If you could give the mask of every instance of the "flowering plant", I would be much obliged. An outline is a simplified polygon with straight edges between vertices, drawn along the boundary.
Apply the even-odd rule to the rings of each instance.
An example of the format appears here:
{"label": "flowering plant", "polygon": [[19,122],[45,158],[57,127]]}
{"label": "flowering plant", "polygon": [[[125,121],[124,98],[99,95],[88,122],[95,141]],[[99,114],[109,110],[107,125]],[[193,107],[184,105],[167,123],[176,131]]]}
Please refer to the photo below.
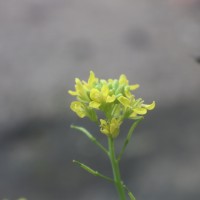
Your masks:
{"label": "flowering plant", "polygon": [[[108,148],[106,148],[90,133],[86,129],[82,127],[72,125],[71,127],[77,129],[82,132],[106,154],[109,158],[111,163],[113,174],[113,178],[108,177],[92,169],[86,165],[78,161],[73,161],[81,167],[93,175],[98,176],[107,180],[114,183],[119,194],[120,200],[126,200],[126,192],[127,192],[131,200],[135,200],[135,198],[121,179],[121,176],[119,167],[119,163],[128,143],[130,140],[132,135],[135,128],[142,119],[145,114],[147,114],[147,111],[154,109],[155,105],[154,101],[150,104],[144,104],[144,101],[140,98],[136,99],[134,95],[130,91],[136,90],[139,86],[138,84],[130,85],[125,75],[123,74],[117,79],[110,79],[106,80],[97,78],[92,70],[90,71],[90,75],[87,82],[83,81],[78,78],[75,79],[75,91],[69,90],[69,94],[76,97],[76,101],[71,102],[70,108],[81,118],[88,117],[92,121],[97,123],[100,128],[100,132],[106,135],[108,139]],[[127,135],[123,145],[120,153],[116,155],[114,143],[115,140],[119,134],[120,130],[120,127],[125,119],[130,119],[134,121]],[[99,118],[99,112],[103,113],[104,118]]]}

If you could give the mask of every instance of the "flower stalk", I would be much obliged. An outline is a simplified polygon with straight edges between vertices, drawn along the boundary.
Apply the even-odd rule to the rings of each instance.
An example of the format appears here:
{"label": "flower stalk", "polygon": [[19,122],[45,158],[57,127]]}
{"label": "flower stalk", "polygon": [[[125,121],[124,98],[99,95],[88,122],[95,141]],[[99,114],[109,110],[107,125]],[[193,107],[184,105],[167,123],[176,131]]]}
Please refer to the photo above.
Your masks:
{"label": "flower stalk", "polygon": [[[106,136],[108,140],[108,149],[101,144],[88,130],[82,127],[78,126],[71,125],[70,127],[80,131],[84,134],[107,155],[110,161],[112,169],[113,175],[113,179],[105,175],[78,161],[74,160],[73,162],[78,165],[85,170],[93,175],[104,179],[110,182],[114,183],[119,196],[119,200],[126,200],[126,192],[131,200],[136,200],[134,196],[123,182],[121,178],[119,163],[131,138],[136,127],[142,120],[149,110],[153,110],[155,106],[154,100],[151,104],[144,104],[144,101],[140,98],[136,99],[134,95],[130,91],[135,90],[140,86],[138,84],[130,85],[129,86],[129,82],[124,74],[121,75],[118,80],[116,79],[110,79],[106,80],[97,78],[92,70],[90,71],[90,75],[87,82],[86,81],[82,81],[78,78],[75,79],[75,91],[69,90],[69,94],[76,97],[76,101],[71,102],[70,108],[81,118],[88,117],[91,121],[96,123],[100,128],[100,132]],[[120,152],[117,156],[114,143],[120,132],[120,128],[122,124],[125,119],[130,119],[134,121],[127,134],[123,145]],[[99,118],[98,113],[101,112],[104,118]]]}
{"label": "flower stalk", "polygon": [[112,168],[114,180],[115,186],[118,192],[120,199],[121,200],[126,200],[126,196],[125,191],[122,180],[121,179],[120,171],[119,166],[119,162],[116,158],[115,151],[114,141],[112,137],[108,137],[109,151],[109,156]]}

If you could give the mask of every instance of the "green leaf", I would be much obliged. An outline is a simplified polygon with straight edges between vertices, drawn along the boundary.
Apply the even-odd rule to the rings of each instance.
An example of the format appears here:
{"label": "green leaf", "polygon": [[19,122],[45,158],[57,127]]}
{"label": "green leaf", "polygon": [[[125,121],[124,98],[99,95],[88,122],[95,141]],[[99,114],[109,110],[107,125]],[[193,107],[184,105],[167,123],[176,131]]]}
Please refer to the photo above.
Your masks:
{"label": "green leaf", "polygon": [[71,124],[71,128],[77,129],[78,130],[85,134],[91,141],[99,147],[101,148],[99,149],[102,149],[108,156],[108,152],[106,148],[92,135],[88,130],[83,127],[72,125]]}
{"label": "green leaf", "polygon": [[136,200],[132,193],[130,191],[128,192],[128,196],[129,196],[131,200]]}
{"label": "green leaf", "polygon": [[96,174],[97,172],[91,168],[84,164],[78,161],[74,160],[73,159],[73,163],[76,163],[77,164],[82,168],[88,172],[96,176]]}
{"label": "green leaf", "polygon": [[129,130],[129,131],[125,140],[121,151],[119,155],[117,160],[119,161],[121,158],[125,150],[127,145],[128,145],[129,142],[136,127],[143,118],[144,117],[140,117],[139,119],[134,122]]}
{"label": "green leaf", "polygon": [[98,176],[108,181],[113,182],[113,179],[102,174],[95,170],[94,170],[88,166],[78,161],[74,160],[73,159],[73,163],[76,163],[77,164],[82,168],[91,174],[95,176]]}

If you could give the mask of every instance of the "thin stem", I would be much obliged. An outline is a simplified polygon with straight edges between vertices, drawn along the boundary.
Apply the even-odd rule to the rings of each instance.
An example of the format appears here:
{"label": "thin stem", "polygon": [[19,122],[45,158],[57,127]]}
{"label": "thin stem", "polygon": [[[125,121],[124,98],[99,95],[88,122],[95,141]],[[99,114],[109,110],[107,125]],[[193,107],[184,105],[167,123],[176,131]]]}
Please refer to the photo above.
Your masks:
{"label": "thin stem", "polygon": [[142,116],[141,118],[140,118],[132,124],[131,128],[130,128],[126,138],[123,145],[122,149],[117,159],[119,162],[121,158],[129,142],[134,131],[136,127],[143,118]]}
{"label": "thin stem", "polygon": [[124,187],[127,191],[128,195],[130,199],[131,200],[136,200],[134,196],[127,187],[126,185],[123,185]]}
{"label": "thin stem", "polygon": [[97,171],[94,170],[88,166],[76,160],[72,160],[74,161],[72,162],[77,164],[82,168],[88,172],[95,176],[98,176],[110,182],[114,182],[113,179],[102,174]]}
{"label": "thin stem", "polygon": [[108,155],[108,151],[95,137],[88,131],[84,128],[79,126],[71,125],[71,129],[72,128],[76,129],[82,132],[95,144],[99,147],[100,147],[101,150]]}
{"label": "thin stem", "polygon": [[115,186],[118,192],[120,199],[121,200],[126,200],[126,196],[124,188],[123,183],[121,180],[120,172],[119,167],[119,163],[117,159],[116,158],[115,154],[114,139],[112,137],[108,137],[109,153],[109,157],[111,162],[113,174]]}

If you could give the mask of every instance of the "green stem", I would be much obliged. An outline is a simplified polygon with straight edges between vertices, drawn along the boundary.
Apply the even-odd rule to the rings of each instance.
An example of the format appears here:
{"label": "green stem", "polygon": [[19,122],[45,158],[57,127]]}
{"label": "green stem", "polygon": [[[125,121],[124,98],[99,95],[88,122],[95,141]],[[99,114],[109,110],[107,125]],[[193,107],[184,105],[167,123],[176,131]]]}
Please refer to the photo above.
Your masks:
{"label": "green stem", "polygon": [[83,127],[79,126],[71,125],[70,127],[78,130],[82,132],[95,144],[105,153],[108,155],[108,151],[107,150],[94,136],[87,130]]}
{"label": "green stem", "polygon": [[121,200],[126,200],[126,196],[124,188],[123,183],[121,180],[120,172],[119,167],[119,163],[117,159],[116,159],[114,143],[114,139],[112,137],[108,137],[109,153],[109,157],[111,162],[113,174],[115,186],[118,192],[120,199]]}
{"label": "green stem", "polygon": [[88,166],[76,160],[72,160],[74,161],[72,162],[77,164],[82,168],[88,172],[95,176],[98,176],[110,182],[113,182],[113,179],[102,174],[97,171],[94,170]]}
{"label": "green stem", "polygon": [[133,133],[136,127],[143,118],[144,117],[140,117],[137,121],[134,122],[129,130],[129,131],[125,140],[121,151],[117,159],[119,162],[128,144],[129,143]]}

